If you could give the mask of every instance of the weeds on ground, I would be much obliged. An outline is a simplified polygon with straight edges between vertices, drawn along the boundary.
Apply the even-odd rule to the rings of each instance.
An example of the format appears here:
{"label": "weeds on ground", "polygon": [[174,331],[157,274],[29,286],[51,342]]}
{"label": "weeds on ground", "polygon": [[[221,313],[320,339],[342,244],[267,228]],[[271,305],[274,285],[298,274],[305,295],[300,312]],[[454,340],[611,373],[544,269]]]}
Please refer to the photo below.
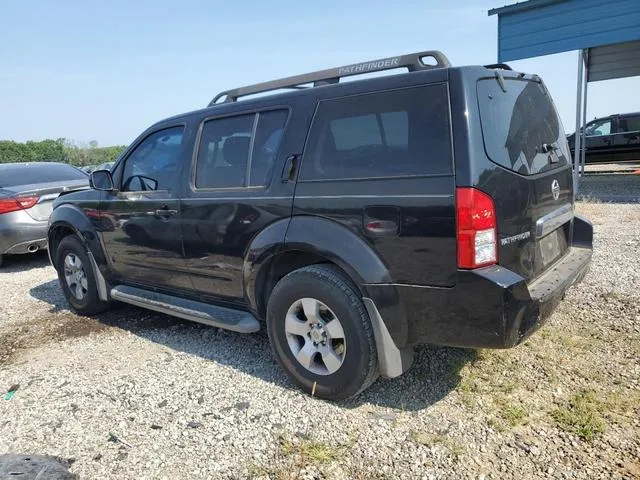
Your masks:
{"label": "weeds on ground", "polygon": [[509,426],[514,427],[518,425],[524,421],[528,415],[526,408],[521,404],[510,403],[506,402],[499,402],[499,408],[498,412],[500,416]]}
{"label": "weeds on ground", "polygon": [[291,456],[295,455],[299,456],[302,462],[316,464],[326,463],[338,459],[344,454],[345,446],[332,447],[324,443],[308,440],[302,440],[299,442],[293,442],[280,436],[280,453],[285,456]]}
{"label": "weeds on ground", "polygon": [[597,400],[594,390],[582,390],[581,392],[571,397],[566,404],[559,407],[551,411],[550,414],[560,428],[576,435],[586,441],[591,441],[598,435],[604,432],[605,428],[605,423],[600,413],[603,405]]}
{"label": "weeds on ground", "polygon": [[249,478],[267,478],[277,480],[297,480],[305,477],[304,470],[311,466],[320,467],[338,460],[342,458],[346,452],[354,446],[355,439],[343,444],[334,447],[321,442],[315,441],[309,439],[291,440],[282,436],[278,436],[279,448],[275,464],[271,466],[251,465],[248,472]]}
{"label": "weeds on ground", "polygon": [[460,457],[465,453],[465,449],[453,439],[443,434],[429,434],[412,430],[409,434],[409,439],[415,443],[428,447],[441,446],[448,450],[454,461],[458,461]]}

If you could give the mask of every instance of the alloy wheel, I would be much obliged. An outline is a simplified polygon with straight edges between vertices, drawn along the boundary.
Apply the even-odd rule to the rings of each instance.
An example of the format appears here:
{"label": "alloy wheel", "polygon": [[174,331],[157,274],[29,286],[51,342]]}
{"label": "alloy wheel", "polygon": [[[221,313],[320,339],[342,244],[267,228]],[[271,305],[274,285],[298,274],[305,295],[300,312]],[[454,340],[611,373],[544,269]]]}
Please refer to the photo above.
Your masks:
{"label": "alloy wheel", "polygon": [[346,343],[345,334],[341,323],[332,310],[322,302],[313,298],[302,298],[293,303],[288,310],[285,319],[285,331],[288,344],[296,360],[306,369],[317,375],[330,375],[335,373],[343,364],[346,352]]}

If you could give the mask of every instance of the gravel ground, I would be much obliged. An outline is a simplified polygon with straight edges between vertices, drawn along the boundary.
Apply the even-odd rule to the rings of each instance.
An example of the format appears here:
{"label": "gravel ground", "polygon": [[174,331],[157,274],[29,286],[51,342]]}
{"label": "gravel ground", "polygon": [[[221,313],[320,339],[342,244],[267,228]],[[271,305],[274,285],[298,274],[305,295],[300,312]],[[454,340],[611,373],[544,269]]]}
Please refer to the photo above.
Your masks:
{"label": "gravel ground", "polygon": [[0,399],[0,453],[43,454],[63,458],[81,478],[275,478],[329,478],[333,479],[408,478],[445,479],[532,478],[583,479],[640,478],[640,273],[640,205],[583,203],[577,209],[592,219],[596,230],[593,269],[582,284],[573,288],[547,325],[523,345],[507,351],[473,351],[449,348],[419,348],[413,370],[399,379],[378,381],[356,400],[335,405],[303,395],[293,388],[272,358],[265,334],[245,336],[176,320],[166,316],[123,306],[93,319],[76,316],[68,311],[45,255],[9,260],[0,272],[3,302],[0,306],[0,392],[20,384],[10,400]]}
{"label": "gravel ground", "polygon": [[640,203],[640,174],[591,174],[582,176],[579,181],[579,190],[581,198],[586,201],[608,202],[621,203]]}
{"label": "gravel ground", "polygon": [[640,162],[621,162],[617,163],[609,163],[587,164],[585,166],[585,173],[610,172],[617,172],[619,173],[632,172],[640,170]]}

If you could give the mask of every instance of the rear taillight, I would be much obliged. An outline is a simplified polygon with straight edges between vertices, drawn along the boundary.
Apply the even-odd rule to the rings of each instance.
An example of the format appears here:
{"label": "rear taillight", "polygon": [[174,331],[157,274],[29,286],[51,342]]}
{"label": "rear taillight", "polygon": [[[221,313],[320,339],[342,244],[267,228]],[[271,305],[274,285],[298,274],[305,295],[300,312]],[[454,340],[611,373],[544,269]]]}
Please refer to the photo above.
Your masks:
{"label": "rear taillight", "polygon": [[483,192],[474,188],[460,187],[456,189],[457,244],[458,268],[469,269],[476,268],[497,263],[497,234],[495,208],[493,200],[490,196]]}
{"label": "rear taillight", "polygon": [[37,203],[39,198],[36,196],[30,196],[26,197],[22,197],[6,199],[0,199],[0,214],[8,213],[33,207]]}

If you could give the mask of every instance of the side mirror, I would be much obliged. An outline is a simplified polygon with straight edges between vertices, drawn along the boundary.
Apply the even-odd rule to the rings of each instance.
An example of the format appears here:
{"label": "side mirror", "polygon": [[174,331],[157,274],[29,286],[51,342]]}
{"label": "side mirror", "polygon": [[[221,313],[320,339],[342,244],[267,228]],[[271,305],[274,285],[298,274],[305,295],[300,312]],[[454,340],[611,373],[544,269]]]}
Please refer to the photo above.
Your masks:
{"label": "side mirror", "polygon": [[109,170],[96,170],[91,173],[89,180],[90,187],[96,190],[103,191],[112,191],[115,189],[113,179]]}

